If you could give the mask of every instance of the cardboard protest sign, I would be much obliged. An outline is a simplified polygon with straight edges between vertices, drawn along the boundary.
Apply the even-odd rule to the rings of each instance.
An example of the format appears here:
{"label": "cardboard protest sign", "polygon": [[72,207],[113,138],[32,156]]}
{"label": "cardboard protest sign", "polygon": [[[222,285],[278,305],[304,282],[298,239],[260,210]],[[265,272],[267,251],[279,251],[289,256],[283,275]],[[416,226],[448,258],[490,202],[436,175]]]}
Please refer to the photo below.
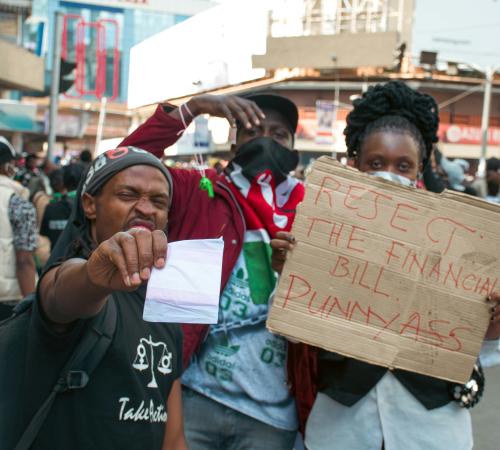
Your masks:
{"label": "cardboard protest sign", "polygon": [[332,158],[322,157],[316,163],[307,181],[305,201],[300,205],[292,231],[297,240],[296,248],[288,255],[267,324],[270,330],[309,344],[378,365],[406,370],[461,383],[468,381],[481,347],[490,316],[486,298],[492,291],[500,290],[500,207],[459,193],[447,192],[440,195],[402,186],[343,167]]}

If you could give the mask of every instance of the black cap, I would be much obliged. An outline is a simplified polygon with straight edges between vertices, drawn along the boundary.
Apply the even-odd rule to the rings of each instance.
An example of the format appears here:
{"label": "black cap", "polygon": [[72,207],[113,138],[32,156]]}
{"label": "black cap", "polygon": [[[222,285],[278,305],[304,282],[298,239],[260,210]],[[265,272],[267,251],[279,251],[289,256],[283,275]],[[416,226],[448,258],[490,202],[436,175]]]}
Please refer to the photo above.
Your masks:
{"label": "black cap", "polygon": [[298,110],[296,105],[292,101],[285,97],[276,94],[262,93],[257,92],[244,95],[241,95],[241,97],[255,102],[260,108],[265,108],[275,110],[282,114],[282,115],[288,122],[291,130],[295,135],[298,123]]}
{"label": "black cap", "polygon": [[0,164],[2,164],[18,158],[19,156],[16,152],[12,145],[10,143],[5,137],[1,136],[0,137]]}

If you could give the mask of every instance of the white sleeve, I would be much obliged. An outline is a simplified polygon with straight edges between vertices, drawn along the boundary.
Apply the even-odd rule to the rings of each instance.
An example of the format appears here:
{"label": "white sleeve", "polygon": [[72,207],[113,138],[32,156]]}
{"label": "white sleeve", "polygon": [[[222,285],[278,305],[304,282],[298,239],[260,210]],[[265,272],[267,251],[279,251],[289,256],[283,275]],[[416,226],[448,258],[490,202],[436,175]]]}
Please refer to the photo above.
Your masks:
{"label": "white sleeve", "polygon": [[482,366],[486,368],[498,365],[500,365],[500,345],[499,338],[495,340],[484,340],[480,353],[479,358]]}

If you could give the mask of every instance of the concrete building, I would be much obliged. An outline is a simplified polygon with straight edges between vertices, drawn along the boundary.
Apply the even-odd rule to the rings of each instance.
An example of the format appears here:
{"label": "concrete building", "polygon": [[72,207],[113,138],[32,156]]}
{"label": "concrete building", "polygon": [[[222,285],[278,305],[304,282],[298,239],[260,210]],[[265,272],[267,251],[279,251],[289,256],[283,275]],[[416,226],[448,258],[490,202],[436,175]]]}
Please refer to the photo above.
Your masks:
{"label": "concrete building", "polygon": [[37,55],[23,48],[23,25],[24,21],[30,14],[32,6],[32,1],[28,0],[0,0],[0,53],[3,59],[0,69],[0,88],[2,91],[9,90],[43,90],[43,66],[44,60]]}
{"label": "concrete building", "polygon": [[23,43],[23,25],[27,17],[31,14],[32,0],[0,0],[0,54],[2,58],[0,66],[0,134],[8,134],[17,150],[21,151],[22,141],[22,133],[30,133],[36,131],[33,127],[36,111],[32,106],[20,104],[18,100],[20,96],[19,92],[34,91],[42,91],[44,87],[44,59],[38,55],[24,48]]}
{"label": "concrete building", "polygon": [[52,150],[55,156],[62,156],[66,148],[76,153],[84,148],[94,149],[102,98],[106,97],[106,117],[102,138],[115,138],[127,134],[130,126],[130,115],[126,107],[130,49],[143,40],[165,29],[180,23],[198,12],[210,7],[214,4],[211,0],[186,0],[179,2],[172,0],[1,0],[0,5],[0,33],[5,29],[11,30],[12,42],[0,41],[2,55],[6,54],[11,64],[2,64],[0,71],[0,83],[10,89],[6,95],[16,107],[29,112],[25,122],[30,122],[29,127],[5,130],[8,136],[16,134],[18,146],[31,151],[38,151],[45,144],[48,127],[48,90],[50,82],[56,11],[60,11],[64,18],[64,29],[62,35],[63,60],[77,64],[73,75],[75,82],[72,87],[60,95],[57,129],[57,148]]}
{"label": "concrete building", "polygon": [[[129,106],[134,109],[135,122],[140,122],[151,113],[155,102],[166,101],[181,103],[197,92],[238,93],[265,89],[284,93],[299,105],[300,115],[297,148],[302,152],[304,160],[322,153],[343,153],[345,149],[342,131],[353,98],[363,92],[371,84],[394,79],[404,79],[413,87],[433,95],[440,105],[441,127],[441,147],[445,154],[472,159],[479,158],[481,116],[483,103],[484,73],[467,57],[472,52],[484,66],[500,61],[495,45],[496,35],[489,39],[478,25],[500,14],[500,4],[482,0],[471,10],[463,0],[435,2],[424,0],[323,0],[278,0],[270,2],[253,1],[251,11],[243,2],[234,0],[214,8],[145,41],[132,49],[129,88]],[[493,80],[488,155],[500,157],[500,75]],[[222,151],[228,148],[228,142],[221,142],[223,124],[216,120],[208,125],[218,137],[211,149]],[[318,112],[330,108],[331,126],[318,131]],[[185,144],[171,153],[191,153],[196,150]],[[204,39],[186,42],[182,37],[196,34]],[[233,52],[221,50],[220,35]],[[160,48],[165,49],[164,58],[154,58]],[[140,70],[148,83],[138,83]],[[434,32],[428,14],[435,18]],[[174,49],[168,46],[168,42],[178,42]],[[469,50],[458,51],[460,45]],[[448,16],[454,20],[450,23],[445,20]]]}

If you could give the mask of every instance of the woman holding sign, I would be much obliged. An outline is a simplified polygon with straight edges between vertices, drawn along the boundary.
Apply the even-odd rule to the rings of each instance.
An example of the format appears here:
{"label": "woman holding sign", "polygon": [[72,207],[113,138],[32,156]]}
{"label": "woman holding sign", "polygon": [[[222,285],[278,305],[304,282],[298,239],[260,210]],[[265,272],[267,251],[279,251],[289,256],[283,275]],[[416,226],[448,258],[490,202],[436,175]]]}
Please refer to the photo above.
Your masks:
{"label": "woman holding sign", "polygon": [[[391,370],[302,344],[290,345],[289,355],[290,379],[297,403],[302,424],[307,420],[305,438],[308,450],[317,450],[334,448],[355,450],[442,449],[471,449],[473,444],[470,414],[466,408],[476,404],[482,387],[482,373],[479,368],[473,375],[474,381],[467,385],[461,386],[438,379],[402,370]],[[438,109],[433,97],[416,92],[401,82],[396,81],[370,88],[362,97],[354,102],[354,110],[348,115],[345,133],[348,152],[358,170],[409,186],[415,187],[437,139]],[[500,293],[494,291],[487,300],[491,303],[491,323],[487,331],[481,357],[497,353],[500,333]],[[274,268],[281,272],[287,251],[293,248],[293,237],[288,233],[280,233],[277,239],[272,240]]]}

